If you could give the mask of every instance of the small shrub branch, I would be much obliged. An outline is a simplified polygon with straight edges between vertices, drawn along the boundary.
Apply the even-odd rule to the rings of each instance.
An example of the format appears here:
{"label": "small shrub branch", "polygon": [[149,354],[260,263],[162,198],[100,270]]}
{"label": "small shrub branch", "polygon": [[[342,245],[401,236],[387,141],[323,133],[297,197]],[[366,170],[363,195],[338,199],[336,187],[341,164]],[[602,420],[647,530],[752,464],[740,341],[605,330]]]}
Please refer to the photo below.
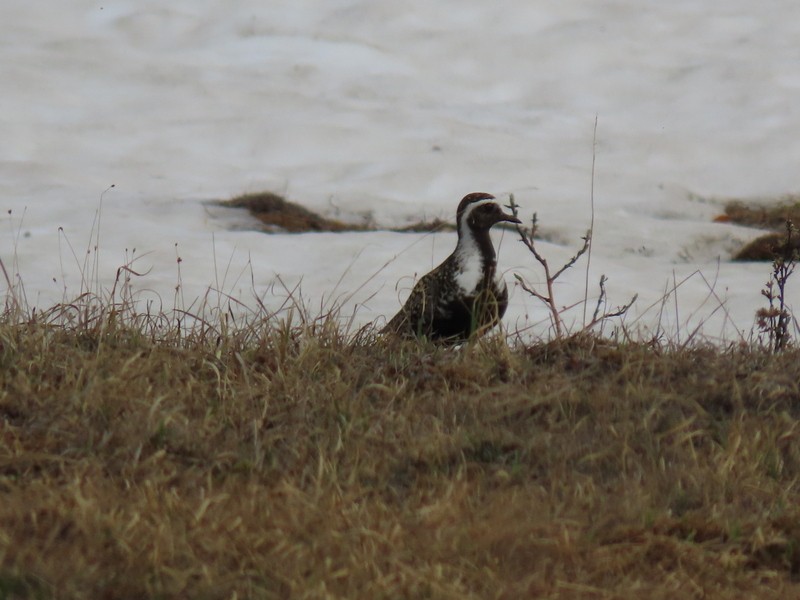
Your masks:
{"label": "small shrub branch", "polygon": [[[559,309],[555,299],[554,286],[555,281],[568,269],[575,265],[578,260],[591,249],[592,229],[588,230],[582,238],[583,244],[569,260],[553,273],[547,260],[536,248],[535,239],[538,223],[537,215],[534,213],[531,220],[531,225],[529,229],[516,224],[516,230],[522,242],[531,253],[536,261],[542,266],[545,276],[546,293],[542,293],[534,289],[518,274],[513,275],[522,289],[545,304],[550,312],[556,337],[561,339],[567,329],[562,315],[567,309]],[[623,316],[637,299],[638,295],[634,295],[630,302],[608,312],[601,312],[601,308],[605,305],[607,297],[605,287],[607,277],[602,275],[600,281],[600,295],[591,321],[584,325],[584,330],[588,330],[606,319]],[[508,207],[514,216],[518,218],[519,208],[512,193]]]}
{"label": "small shrub branch", "polygon": [[793,273],[798,259],[798,252],[793,239],[797,234],[797,229],[791,221],[787,219],[785,225],[785,242],[775,248],[771,275],[761,293],[767,299],[768,307],[759,309],[756,314],[758,329],[766,336],[768,348],[775,353],[780,352],[786,348],[791,339],[790,328],[793,318],[786,301],[786,286],[790,277]]}

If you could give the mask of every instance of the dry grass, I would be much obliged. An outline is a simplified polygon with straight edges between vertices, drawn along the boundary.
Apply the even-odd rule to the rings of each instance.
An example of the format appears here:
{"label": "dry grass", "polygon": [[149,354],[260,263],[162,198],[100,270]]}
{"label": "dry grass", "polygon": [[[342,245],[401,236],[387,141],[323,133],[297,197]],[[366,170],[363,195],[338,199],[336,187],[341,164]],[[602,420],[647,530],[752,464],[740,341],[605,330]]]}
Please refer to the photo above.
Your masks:
{"label": "dry grass", "polygon": [[765,234],[757,238],[748,244],[734,255],[733,259],[739,261],[763,261],[772,260],[778,255],[785,255],[800,251],[800,239],[796,237],[787,241],[787,236],[785,232],[785,221],[784,224],[784,231]]}
{"label": "dry grass", "polygon": [[277,194],[270,192],[259,192],[239,196],[230,200],[219,202],[223,206],[246,209],[254,217],[262,223],[266,232],[287,232],[291,233],[310,232],[330,232],[359,231],[364,230],[364,226],[350,225],[340,221],[323,217],[296,203],[289,201]]}
{"label": "dry grass", "polygon": [[800,353],[794,350],[775,355],[748,348],[672,350],[645,344],[603,342],[589,336],[512,349],[499,337],[457,350],[377,339],[368,332],[344,336],[330,320],[295,325],[275,318],[220,334],[177,335],[165,329],[102,322],[66,327],[7,316],[0,328],[0,597],[81,598],[774,598],[800,595],[800,426]]}
{"label": "dry grass", "polygon": [[[424,233],[444,231],[455,231],[455,224],[450,220],[444,220],[437,218],[419,220],[400,227],[385,228],[377,225],[366,215],[363,223],[349,223],[324,217],[273,192],[266,191],[242,195],[229,200],[218,202],[222,206],[244,209],[263,224],[262,230],[269,233],[282,232],[294,233],[311,232],[331,232],[388,230],[400,233]],[[497,227],[514,231],[512,227],[501,224]]]}
{"label": "dry grass", "polygon": [[782,230],[787,220],[800,224],[800,197],[793,195],[788,195],[778,199],[773,203],[769,204],[757,203],[747,203],[737,200],[733,200],[726,203],[723,216],[718,219],[746,226],[775,230]]}
{"label": "dry grass", "polygon": [[733,256],[733,260],[740,261],[772,261],[776,254],[784,254],[800,248],[800,244],[796,239],[787,244],[785,229],[787,221],[794,223],[800,223],[800,197],[793,195],[787,195],[770,204],[756,203],[747,203],[737,200],[733,200],[726,203],[723,215],[715,220],[722,222],[728,222],[756,228],[774,230],[755,239],[746,245]]}

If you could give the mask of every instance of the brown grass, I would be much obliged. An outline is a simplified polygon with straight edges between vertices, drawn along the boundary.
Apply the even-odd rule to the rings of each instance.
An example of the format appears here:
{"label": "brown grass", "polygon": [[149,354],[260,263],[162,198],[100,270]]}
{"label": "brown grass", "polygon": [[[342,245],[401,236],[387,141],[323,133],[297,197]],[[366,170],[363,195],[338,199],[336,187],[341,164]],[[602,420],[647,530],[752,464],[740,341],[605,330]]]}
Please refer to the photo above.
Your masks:
{"label": "brown grass", "polygon": [[777,199],[773,204],[753,203],[746,203],[739,200],[732,200],[725,204],[724,217],[720,219],[737,224],[747,226],[773,230],[783,230],[787,219],[800,224],[800,197],[793,195],[788,195]]}
{"label": "brown grass", "polygon": [[[437,218],[419,220],[401,227],[387,228],[377,226],[369,221],[360,224],[348,223],[324,217],[300,205],[272,192],[259,192],[240,196],[218,203],[223,206],[245,209],[263,224],[263,230],[268,233],[277,232],[299,233],[306,232],[328,232],[388,230],[400,233],[423,233],[443,231],[455,231],[455,223]],[[501,224],[500,228],[512,229]]]}
{"label": "brown grass", "polygon": [[445,231],[456,231],[455,223],[436,218],[432,220],[422,220],[415,222],[403,227],[391,229],[393,231],[403,233],[421,233]]}
{"label": "brown grass", "polygon": [[715,220],[722,222],[728,222],[751,227],[774,230],[757,238],[749,243],[733,256],[733,260],[740,261],[772,261],[776,254],[783,254],[799,247],[798,240],[794,240],[791,248],[787,249],[785,230],[787,220],[796,224],[800,223],[800,197],[793,195],[787,195],[770,204],[754,203],[747,203],[737,200],[729,201],[725,206],[724,214]]}
{"label": "brown grass", "polygon": [[264,224],[264,230],[268,232],[278,231],[291,233],[310,232],[328,232],[359,231],[365,228],[361,226],[352,225],[336,220],[323,217],[296,203],[287,200],[281,196],[271,192],[260,192],[239,196],[227,201],[221,201],[220,205],[248,210],[250,214]]}
{"label": "brown grass", "polygon": [[376,339],[368,332],[345,336],[329,320],[296,326],[274,319],[227,333],[183,336],[115,325],[66,327],[5,318],[0,333],[0,597],[80,598],[774,598],[800,595],[800,426],[800,351],[772,355],[750,348],[674,350],[634,343],[616,344],[587,337],[511,349],[498,337],[458,350]]}
{"label": "brown grass", "polygon": [[784,231],[765,234],[757,238],[748,244],[734,255],[733,259],[739,261],[761,261],[772,260],[779,255],[790,255],[794,251],[800,251],[800,238],[793,237],[787,241],[787,236],[784,223]]}

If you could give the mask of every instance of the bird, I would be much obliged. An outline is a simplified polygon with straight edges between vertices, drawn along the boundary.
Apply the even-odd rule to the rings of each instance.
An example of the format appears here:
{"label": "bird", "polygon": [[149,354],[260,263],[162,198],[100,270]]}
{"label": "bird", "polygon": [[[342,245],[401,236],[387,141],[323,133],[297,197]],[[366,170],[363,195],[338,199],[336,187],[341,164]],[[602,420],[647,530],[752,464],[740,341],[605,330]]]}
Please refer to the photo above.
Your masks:
{"label": "bird", "polygon": [[505,213],[493,195],[481,191],[466,195],[459,203],[456,214],[458,240],[455,250],[437,267],[419,279],[399,312],[388,322],[382,331],[405,337],[425,337],[435,342],[450,344],[463,343],[473,336],[482,335],[500,322],[508,307],[508,291],[504,279],[497,272],[497,256],[489,234],[491,227],[499,222],[522,223],[516,216]]}

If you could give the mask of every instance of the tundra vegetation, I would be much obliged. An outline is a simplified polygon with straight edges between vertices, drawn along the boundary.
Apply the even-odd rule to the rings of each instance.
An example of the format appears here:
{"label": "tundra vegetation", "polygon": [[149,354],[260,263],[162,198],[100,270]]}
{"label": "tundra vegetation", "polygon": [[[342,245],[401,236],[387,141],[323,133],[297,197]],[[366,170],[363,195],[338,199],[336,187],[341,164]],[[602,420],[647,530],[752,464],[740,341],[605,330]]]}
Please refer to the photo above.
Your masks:
{"label": "tundra vegetation", "polygon": [[[142,311],[126,292],[132,269],[123,266],[110,293],[86,292],[47,311],[32,310],[4,264],[8,290],[0,327],[0,598],[751,598],[800,597],[800,353],[793,341],[797,326],[783,295],[793,261],[775,262],[757,338],[713,345],[698,337],[679,343],[663,335],[636,338],[620,326],[567,331],[552,301],[553,337],[531,341],[503,330],[453,349],[418,340],[395,340],[377,335],[371,326],[356,330],[333,311],[318,316],[291,301],[279,312],[262,311],[240,321],[225,309],[195,314]],[[593,326],[620,311],[594,310]]]}

